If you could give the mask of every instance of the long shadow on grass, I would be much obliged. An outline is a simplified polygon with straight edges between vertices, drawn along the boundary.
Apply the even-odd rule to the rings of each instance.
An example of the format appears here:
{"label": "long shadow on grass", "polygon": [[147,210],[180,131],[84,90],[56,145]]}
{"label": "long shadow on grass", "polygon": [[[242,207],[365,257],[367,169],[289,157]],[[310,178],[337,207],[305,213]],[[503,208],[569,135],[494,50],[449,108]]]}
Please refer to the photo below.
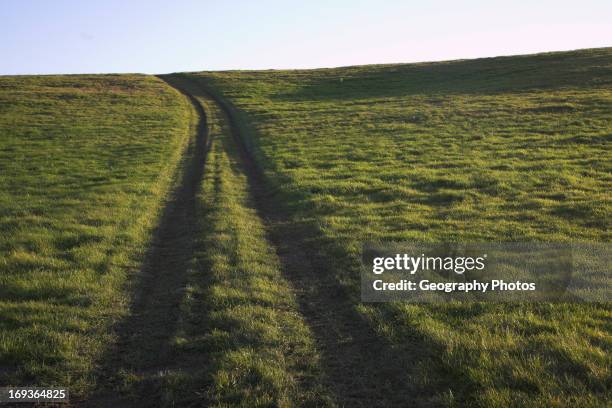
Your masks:
{"label": "long shadow on grass", "polygon": [[[346,257],[343,250],[332,242],[326,242],[322,248],[323,239],[311,222],[298,222],[295,214],[290,214],[287,210],[293,203],[282,203],[282,198],[273,192],[259,169],[245,148],[233,115],[233,108],[222,99],[202,88],[203,84],[188,87],[195,96],[212,96],[222,108],[231,128],[241,159],[233,170],[237,173],[246,173],[249,181],[250,192],[255,203],[258,214],[265,222],[270,240],[274,245],[281,262],[283,273],[293,288],[302,314],[314,335],[321,353],[326,385],[333,392],[335,399],[341,406],[354,407],[421,406],[434,406],[442,403],[435,394],[452,388],[454,373],[448,372],[437,362],[435,356],[443,353],[442,345],[430,341],[409,327],[403,327],[405,344],[394,344],[376,333],[371,323],[358,310],[358,298],[338,282],[338,260]],[[392,319],[399,317],[393,314],[392,309],[382,306],[379,311]],[[433,371],[439,377],[433,378]]]}
{"label": "long shadow on grass", "polygon": [[117,326],[118,342],[103,356],[98,376],[98,389],[92,398],[83,405],[90,406],[134,406],[134,401],[139,401],[138,406],[155,406],[158,390],[164,382],[164,374],[168,368],[175,366],[178,358],[176,349],[172,344],[172,339],[175,334],[180,315],[180,306],[184,297],[188,274],[194,258],[194,244],[196,236],[196,197],[203,177],[206,154],[210,146],[207,142],[207,135],[205,114],[198,103],[191,99],[199,114],[196,136],[191,138],[180,165],[174,189],[162,215],[151,245],[145,257],[144,265],[135,285],[134,294],[129,317]]}

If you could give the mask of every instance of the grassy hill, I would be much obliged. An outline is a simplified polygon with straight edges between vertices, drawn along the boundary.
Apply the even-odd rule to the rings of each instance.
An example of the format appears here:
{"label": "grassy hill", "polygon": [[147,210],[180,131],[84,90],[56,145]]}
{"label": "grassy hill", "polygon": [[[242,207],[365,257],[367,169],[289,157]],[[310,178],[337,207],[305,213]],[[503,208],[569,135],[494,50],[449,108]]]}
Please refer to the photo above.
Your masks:
{"label": "grassy hill", "polygon": [[311,255],[321,260],[318,275],[333,274],[339,287],[344,288],[354,306],[405,363],[405,370],[399,374],[404,387],[392,391],[409,400],[417,394],[434,405],[470,404],[480,406],[552,406],[599,406],[610,398],[611,307],[607,305],[523,305],[455,304],[424,306],[401,304],[368,305],[358,303],[359,252],[365,240],[469,241],[610,241],[612,162],[612,48],[571,52],[436,63],[353,67],[317,70],[206,72],[187,75],[218,97],[232,112],[244,143],[276,193],[277,204],[291,213],[291,223],[304,226]]}
{"label": "grassy hill", "polygon": [[612,397],[612,309],[609,304],[361,303],[359,296],[360,254],[365,241],[537,241],[610,243],[612,161],[612,48],[437,63],[378,65],[313,70],[198,72],[163,76],[123,75],[0,77],[0,385],[67,385],[76,406],[352,406],[493,407],[606,406]]}
{"label": "grassy hill", "polygon": [[92,385],[91,370],[113,338],[110,325],[126,314],[131,294],[125,290],[126,279],[140,269],[164,197],[192,130],[194,114],[184,97],[157,78],[139,75],[0,77],[0,384],[65,385],[76,395],[84,392]]}

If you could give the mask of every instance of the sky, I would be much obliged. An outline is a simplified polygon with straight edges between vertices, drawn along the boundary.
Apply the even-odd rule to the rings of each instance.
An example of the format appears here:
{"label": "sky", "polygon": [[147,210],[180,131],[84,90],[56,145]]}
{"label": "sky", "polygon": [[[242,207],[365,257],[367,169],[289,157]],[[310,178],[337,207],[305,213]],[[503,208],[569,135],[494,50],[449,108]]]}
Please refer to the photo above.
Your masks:
{"label": "sky", "polygon": [[612,1],[586,0],[518,0],[498,2],[494,0],[388,0],[306,0],[302,1],[280,0],[221,0],[217,1],[195,0],[0,0],[0,74],[110,73],[117,72],[163,73],[200,70],[312,68],[367,64],[413,62],[471,58],[612,46]]}

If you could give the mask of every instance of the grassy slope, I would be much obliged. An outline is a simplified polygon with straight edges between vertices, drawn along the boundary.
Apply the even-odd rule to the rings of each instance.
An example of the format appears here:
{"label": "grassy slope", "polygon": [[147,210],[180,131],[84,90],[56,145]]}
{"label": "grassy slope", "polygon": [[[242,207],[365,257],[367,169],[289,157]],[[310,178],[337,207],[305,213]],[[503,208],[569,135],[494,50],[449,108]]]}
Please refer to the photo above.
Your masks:
{"label": "grassy slope", "polygon": [[192,126],[193,113],[185,97],[156,78],[136,75],[95,76],[0,77],[0,384],[52,384],[68,386],[74,396],[85,392],[91,384],[90,370],[112,336],[108,326],[126,313],[127,295],[123,288],[126,278],[138,269],[160,206]]}
{"label": "grassy slope", "polygon": [[[321,385],[319,359],[311,334],[299,314],[295,300],[287,283],[280,274],[279,260],[267,237],[266,227],[257,213],[241,160],[223,115],[213,101],[199,94],[198,100],[206,109],[207,151],[203,175],[195,195],[195,224],[193,247],[178,311],[176,329],[165,323],[161,329],[170,330],[167,341],[171,360],[158,367],[149,367],[147,360],[155,360],[147,339],[123,352],[123,365],[113,368],[112,394],[124,397],[127,405],[152,406],[281,406],[325,406],[331,404],[330,397]],[[189,89],[189,83],[170,77],[169,81]],[[143,314],[158,313],[153,310],[142,310]],[[148,350],[144,356],[139,350]]]}
{"label": "grassy slope", "polygon": [[[610,241],[611,126],[612,114],[612,48],[562,53],[428,64],[353,67],[308,71],[229,72],[192,74],[233,104],[249,148],[279,193],[278,200],[293,212],[296,221],[307,220],[318,231],[310,245],[334,268],[340,284],[356,297],[359,248],[364,240],[495,240]],[[609,305],[503,305],[459,304],[427,306],[387,304],[356,306],[381,334],[392,341],[400,353],[415,339],[428,346],[418,375],[410,380],[421,384],[434,403],[468,402],[483,406],[603,405],[610,396],[611,311]]]}

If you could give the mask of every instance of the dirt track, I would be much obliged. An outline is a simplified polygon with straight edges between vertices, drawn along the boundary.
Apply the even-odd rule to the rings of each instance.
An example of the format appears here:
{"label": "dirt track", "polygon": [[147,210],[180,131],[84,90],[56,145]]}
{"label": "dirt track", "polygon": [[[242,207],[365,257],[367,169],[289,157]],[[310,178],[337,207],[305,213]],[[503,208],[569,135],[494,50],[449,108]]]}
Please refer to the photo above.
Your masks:
{"label": "dirt track", "polygon": [[[247,176],[250,190],[258,215],[266,226],[269,241],[280,259],[283,275],[292,288],[299,305],[299,309],[315,338],[317,347],[322,355],[324,376],[321,380],[330,391],[337,406],[364,407],[404,405],[408,402],[395,400],[393,391],[407,384],[400,384],[404,362],[392,353],[392,348],[376,334],[355,308],[354,300],[342,291],[323,261],[317,261],[316,249],[305,244],[315,232],[310,227],[293,222],[290,214],[283,210],[245,146],[230,106],[207,92],[201,85],[184,77],[167,76],[162,79],[182,92],[189,98],[199,116],[197,130],[187,149],[179,171],[175,189],[164,211],[159,229],[145,261],[145,267],[137,287],[130,317],[117,327],[119,340],[104,358],[102,371],[99,375],[101,391],[82,406],[132,406],[117,394],[116,373],[122,371],[135,372],[154,383],[165,370],[178,368],[187,372],[196,364],[206,364],[206,356],[186,359],[176,355],[168,345],[180,313],[179,309],[193,254],[196,213],[195,198],[205,170],[206,154],[211,142],[208,138],[206,115],[198,98],[214,99],[223,112],[240,152],[242,170]],[[145,389],[131,390],[132,394],[146,393]]]}

